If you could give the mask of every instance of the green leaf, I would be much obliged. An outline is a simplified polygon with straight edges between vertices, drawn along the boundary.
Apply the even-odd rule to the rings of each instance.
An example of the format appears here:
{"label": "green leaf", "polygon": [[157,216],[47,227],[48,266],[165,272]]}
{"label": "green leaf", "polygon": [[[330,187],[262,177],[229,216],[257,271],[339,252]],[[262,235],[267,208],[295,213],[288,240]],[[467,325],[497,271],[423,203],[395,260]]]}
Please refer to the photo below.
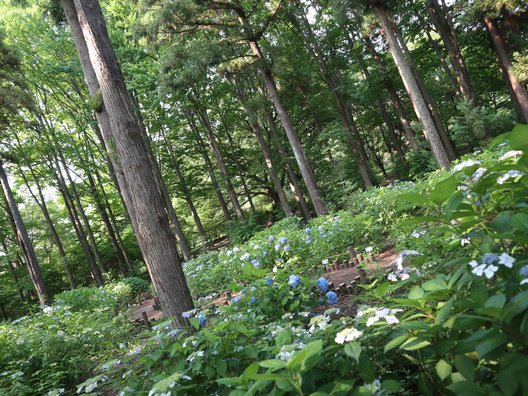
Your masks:
{"label": "green leaf", "polygon": [[419,286],[413,286],[410,290],[408,296],[408,298],[413,300],[417,300],[423,297],[424,293],[424,290]]}
{"label": "green leaf", "polygon": [[[511,220],[511,225],[517,230],[523,232],[528,232],[528,214],[524,213],[517,213],[512,216],[511,217],[510,222]],[[528,135],[527,138],[528,140]]]}
{"label": "green leaf", "polygon": [[411,337],[404,343],[399,348],[409,351],[417,350],[428,346],[432,344],[428,341],[422,338],[418,337]]}
{"label": "green leaf", "polygon": [[524,290],[524,291],[520,293],[515,296],[508,302],[504,308],[502,315],[502,319],[507,322],[511,321],[511,319],[528,308],[528,290]]}
{"label": "green leaf", "polygon": [[398,196],[399,201],[406,201],[412,203],[423,205],[427,205],[429,202],[426,196],[423,195],[418,193],[403,193]]}
{"label": "green leaf", "polygon": [[432,202],[438,205],[442,205],[456,190],[458,185],[455,175],[448,178],[437,183],[431,192],[429,198]]}
{"label": "green leaf", "polygon": [[514,150],[519,150],[528,151],[528,125],[524,124],[516,124],[512,130],[509,135],[509,141],[510,147]]}
{"label": "green leaf", "polygon": [[477,344],[475,349],[478,354],[479,358],[484,358],[488,354],[503,346],[507,342],[508,338],[505,334],[494,331],[493,334],[481,342]]}
{"label": "green leaf", "polygon": [[259,363],[257,362],[253,362],[246,368],[240,377],[241,381],[244,385],[248,383],[249,379],[253,378],[254,375],[258,373]]}
{"label": "green leaf", "polygon": [[396,337],[386,344],[384,348],[384,352],[386,353],[391,350],[397,347],[403,343],[404,341],[408,339],[408,335],[402,335]]}
{"label": "green leaf", "polygon": [[423,284],[422,283],[422,288],[426,291],[434,292],[439,291],[444,291],[448,290],[448,286],[445,280],[441,275],[437,275],[434,279],[428,281]]}
{"label": "green leaf", "polygon": [[436,371],[438,375],[442,381],[447,378],[451,374],[452,370],[452,366],[444,360],[443,359],[439,361],[438,361],[436,365]]}
{"label": "green leaf", "polygon": [[272,359],[268,360],[265,360],[260,362],[259,364],[261,367],[268,368],[273,368],[271,369],[278,368],[282,368],[286,367],[286,362],[282,360],[276,359]]}
{"label": "green leaf", "polygon": [[386,379],[388,380],[384,380],[381,384],[381,389],[385,391],[383,394],[388,394],[395,393],[399,391],[401,386],[400,382],[397,381],[392,379]]}
{"label": "green leaf", "polygon": [[358,363],[359,361],[359,357],[361,353],[362,349],[360,344],[356,342],[350,342],[345,345],[345,346],[344,350],[345,354],[351,357],[357,361]]}
{"label": "green leaf", "polygon": [[438,311],[435,318],[434,323],[435,325],[442,324],[448,316],[450,313],[454,301],[454,297],[451,297],[450,299],[446,301],[443,305]]}
{"label": "green leaf", "polygon": [[492,295],[486,302],[485,305],[486,308],[497,308],[501,309],[503,308],[505,303],[506,303],[506,296],[503,294]]}
{"label": "green leaf", "polygon": [[465,355],[460,354],[455,356],[454,363],[457,370],[467,381],[472,381],[474,377],[475,369],[473,361]]}
{"label": "green leaf", "polygon": [[302,350],[295,353],[287,362],[286,367],[293,369],[298,369],[302,372],[304,372],[316,365],[319,360],[321,356],[322,346],[322,340],[317,340],[307,344]]}

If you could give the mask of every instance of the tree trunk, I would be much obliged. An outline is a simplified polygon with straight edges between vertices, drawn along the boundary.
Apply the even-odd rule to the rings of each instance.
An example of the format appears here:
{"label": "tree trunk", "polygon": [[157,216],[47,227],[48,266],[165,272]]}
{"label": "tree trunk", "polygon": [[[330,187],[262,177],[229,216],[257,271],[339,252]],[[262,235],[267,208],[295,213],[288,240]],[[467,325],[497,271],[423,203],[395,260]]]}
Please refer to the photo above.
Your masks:
{"label": "tree trunk", "polygon": [[435,124],[436,129],[444,147],[444,149],[450,161],[457,159],[452,143],[451,143],[446,129],[443,123],[437,107],[429,93],[415,65],[410,52],[405,41],[396,27],[393,22],[389,19],[390,26],[392,26],[394,35],[399,43],[401,49],[402,49],[408,63],[425,102],[426,103],[432,118]]}
{"label": "tree trunk", "polygon": [[236,192],[231,181],[231,177],[225,163],[221,148],[214,134],[206,109],[201,108],[197,101],[193,101],[202,124],[205,130],[207,140],[216,160],[217,165],[224,182],[225,187],[230,201],[235,211],[236,216],[240,222],[246,221],[241,207],[240,206]]}
{"label": "tree trunk", "polygon": [[519,119],[523,124],[528,124],[528,93],[516,76],[513,71],[513,66],[509,58],[506,43],[502,34],[495,20],[485,15],[484,20],[485,24],[490,36],[498,64],[501,70],[511,98]]}
{"label": "tree trunk", "polygon": [[380,56],[377,52],[369,36],[363,33],[362,37],[365,44],[372,56],[380,71],[384,75],[383,82],[389,94],[390,98],[393,103],[404,132],[407,142],[414,151],[419,151],[420,149],[415,133],[411,126],[411,124],[400,97],[397,92],[392,81],[387,75],[387,71],[384,63]]}
{"label": "tree trunk", "polygon": [[175,155],[171,145],[167,137],[166,131],[162,127],[161,131],[162,137],[163,137],[172,166],[178,178],[180,188],[181,188],[185,200],[193,217],[193,220],[204,245],[207,249],[209,247],[206,234],[202,223],[197,210],[193,202],[191,193],[188,187],[182,170],[179,162]]}
{"label": "tree trunk", "polygon": [[268,125],[270,129],[271,136],[284,163],[284,167],[288,176],[293,193],[302,213],[306,220],[310,220],[312,217],[310,210],[303,194],[300,181],[291,164],[285,148],[283,145],[272,115],[269,111],[267,117]]}
{"label": "tree trunk", "polygon": [[16,234],[20,247],[24,254],[29,274],[41,305],[47,304],[50,300],[42,274],[38,260],[34,251],[34,247],[28,235],[26,228],[19,211],[4,170],[2,161],[0,161],[0,183],[2,187],[3,194],[16,228]]}
{"label": "tree trunk", "polygon": [[380,5],[375,6],[376,13],[385,32],[385,36],[389,44],[394,61],[408,93],[410,97],[416,114],[423,127],[423,131],[426,138],[430,145],[435,158],[439,166],[446,169],[449,168],[450,161],[428,107],[412,71],[393,31],[393,27],[391,22],[384,7]]}
{"label": "tree trunk", "polygon": [[361,151],[361,146],[363,142],[359,142],[359,136],[351,110],[351,106],[345,98],[342,91],[341,77],[336,70],[332,70],[329,66],[305,15],[303,5],[296,1],[300,14],[298,18],[292,17],[291,19],[303,36],[305,45],[312,54],[318,65],[325,82],[331,90],[336,103],[336,109],[343,125],[346,131],[347,138],[354,160],[362,178],[366,188],[371,188],[373,185],[370,174],[368,159]]}
{"label": "tree trunk", "polygon": [[90,273],[97,286],[101,287],[104,283],[101,272],[94,259],[92,250],[91,250],[85,233],[75,207],[73,200],[67,187],[57,159],[55,159],[55,169],[50,164],[50,169],[54,174],[58,183],[58,189],[62,196],[71,222],[87,261]]}
{"label": "tree trunk", "polygon": [[[16,273],[16,265],[15,267],[16,262],[14,262],[10,259],[7,260],[7,261],[10,274],[13,279],[14,286],[16,289],[19,296],[21,302],[25,302],[25,297],[23,291],[20,286],[18,277]],[[5,244],[5,239],[2,239],[1,241],[4,253],[7,255],[8,253],[8,248],[6,242]],[[12,221],[12,216],[11,219]]]}
{"label": "tree trunk", "polygon": [[291,147],[313,203],[317,215],[324,215],[327,213],[325,204],[321,197],[320,191],[313,172],[303,149],[299,138],[288,113],[283,103],[271,72],[263,53],[248,22],[241,9],[237,9],[238,19],[248,39],[247,39],[253,54],[256,57],[262,77],[287,136]]}
{"label": "tree trunk", "polygon": [[446,49],[449,57],[450,62],[454,71],[460,92],[464,98],[474,105],[477,105],[477,98],[468,73],[464,58],[461,53],[455,33],[450,19],[450,15],[437,3],[437,0],[429,0],[427,4],[427,10],[432,22]]}
{"label": "tree trunk", "polygon": [[[109,117],[111,132],[107,146],[114,145],[115,160],[120,164],[125,183],[121,188],[127,191],[126,203],[132,205],[133,224],[142,254],[159,297],[164,316],[174,316],[177,325],[186,325],[187,321],[180,314],[193,308],[193,302],[187,286],[182,268],[178,261],[176,241],[171,231],[164,206],[165,204],[156,184],[155,175],[142,134],[139,122],[135,114],[133,105],[126,89],[122,75],[110,42],[102,13],[98,2],[94,0],[74,0],[78,20],[89,55],[90,62],[97,78],[103,103]],[[62,2],[71,4],[71,0],[62,0]],[[83,72],[89,72],[83,63]]]}
{"label": "tree trunk", "polygon": [[286,217],[292,216],[292,214],[288,199],[281,182],[276,172],[269,147],[265,139],[255,113],[250,109],[248,99],[241,82],[236,77],[232,83],[237,95],[248,117],[249,123],[261,150],[274,187],[279,199],[281,206]]}
{"label": "tree trunk", "polygon": [[211,160],[207,152],[205,144],[197,128],[193,113],[190,110],[186,109],[186,113],[190,128],[193,132],[200,152],[204,161],[214,190],[226,220],[231,220],[232,218],[231,214],[228,208],[225,200],[220,186],[217,180]]}
{"label": "tree trunk", "polygon": [[21,168],[19,167],[20,174],[28,190],[39,207],[44,216],[46,222],[50,231],[53,241],[56,246],[68,279],[71,289],[75,289],[77,287],[77,283],[71,269],[70,263],[64,249],[63,245],[56,228],[51,218],[49,211],[47,207],[45,198],[43,194],[42,189],[30,161],[26,161],[26,163],[32,176],[37,189],[38,198],[34,193],[27,178]]}

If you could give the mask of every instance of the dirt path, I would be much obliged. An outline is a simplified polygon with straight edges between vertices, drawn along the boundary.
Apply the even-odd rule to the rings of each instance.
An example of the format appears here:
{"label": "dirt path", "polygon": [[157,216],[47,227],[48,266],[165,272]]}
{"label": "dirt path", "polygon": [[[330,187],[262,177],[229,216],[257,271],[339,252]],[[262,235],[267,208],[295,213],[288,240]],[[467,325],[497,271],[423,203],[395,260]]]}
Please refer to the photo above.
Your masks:
{"label": "dirt path", "polygon": [[[351,286],[359,280],[359,267],[354,267],[332,270],[324,274],[324,277],[328,279],[333,285],[333,289],[337,291],[339,295],[346,295]],[[398,254],[395,249],[390,249],[372,258],[366,265],[365,264],[367,276],[377,273],[386,271],[394,267],[394,261],[398,258]],[[131,317],[132,321],[143,325],[146,319],[151,322],[162,318],[162,311],[155,308],[155,299],[150,299],[145,301],[134,309]],[[218,306],[226,304],[235,294],[224,293],[210,303]]]}

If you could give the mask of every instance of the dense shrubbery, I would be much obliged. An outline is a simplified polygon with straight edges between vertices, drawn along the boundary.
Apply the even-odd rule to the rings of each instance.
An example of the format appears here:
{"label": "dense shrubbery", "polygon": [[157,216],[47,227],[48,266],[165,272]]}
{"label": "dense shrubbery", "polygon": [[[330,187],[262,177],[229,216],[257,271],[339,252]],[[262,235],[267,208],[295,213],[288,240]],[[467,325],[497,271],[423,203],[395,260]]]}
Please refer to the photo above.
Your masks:
{"label": "dense shrubbery", "polygon": [[139,287],[138,282],[130,279],[108,285],[103,288],[80,288],[58,294],[53,305],[43,307],[39,311],[11,322],[0,324],[0,366],[3,370],[0,374],[0,395],[24,395],[45,394],[49,391],[73,388],[79,380],[90,375],[99,361],[106,359],[117,352],[119,344],[126,341],[131,335],[132,326],[123,314],[116,315],[117,308],[130,301],[143,286]]}
{"label": "dense shrubbery", "polygon": [[[102,374],[82,384],[79,391],[119,392],[124,395],[196,394],[243,395],[263,394],[364,395],[396,394],[512,395],[528,393],[528,380],[523,374],[528,363],[526,352],[528,344],[528,258],[527,254],[528,210],[528,163],[526,131],[519,128],[510,135],[511,152],[505,147],[477,158],[464,158],[450,173],[438,172],[429,179],[398,193],[399,208],[386,202],[387,213],[383,214],[365,202],[356,202],[350,213],[361,213],[359,223],[354,223],[342,214],[319,219],[311,224],[311,232],[299,230],[293,219],[287,232],[279,225],[256,236],[243,248],[223,252],[218,263],[239,272],[233,278],[246,280],[247,285],[238,289],[231,306],[187,313],[198,332],[191,335],[184,331],[171,330],[166,322],[153,330],[149,342],[132,347],[118,367],[113,360],[105,365]],[[325,235],[339,243],[341,224],[360,224],[376,213],[378,223],[390,227],[386,231],[400,246],[414,249],[401,252],[398,271],[364,286],[364,293],[353,298],[353,313],[342,314],[330,306],[342,297],[327,293],[325,280],[314,281],[305,276],[311,268],[303,261],[294,259],[317,244],[316,239],[306,245],[305,238],[316,233],[320,224]],[[372,201],[396,198],[394,188],[365,193],[364,198]],[[273,260],[261,254],[269,247]],[[371,234],[364,244],[379,240]],[[260,268],[250,262],[259,258]],[[275,239],[265,242],[271,234]]]}

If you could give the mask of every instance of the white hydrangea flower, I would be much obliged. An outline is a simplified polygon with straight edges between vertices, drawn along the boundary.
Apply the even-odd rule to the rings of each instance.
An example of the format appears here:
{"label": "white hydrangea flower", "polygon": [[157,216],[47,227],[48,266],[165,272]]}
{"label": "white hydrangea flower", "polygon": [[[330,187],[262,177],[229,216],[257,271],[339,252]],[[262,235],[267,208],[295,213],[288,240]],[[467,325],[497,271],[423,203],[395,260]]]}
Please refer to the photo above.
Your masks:
{"label": "white hydrangea flower", "polygon": [[481,164],[481,161],[470,159],[461,162],[454,166],[452,170],[454,172],[458,172],[464,169],[465,168],[475,165],[477,165]]}
{"label": "white hydrangea flower", "polygon": [[336,334],[335,341],[338,344],[344,344],[342,343],[354,341],[360,338],[363,334],[364,333],[358,330],[353,327],[350,328],[346,328]]}
{"label": "white hydrangea flower", "polygon": [[507,254],[508,253],[501,253],[503,254],[499,255],[499,263],[507,267],[508,268],[512,268],[515,261],[515,259]]}
{"label": "white hydrangea flower", "polygon": [[519,156],[523,154],[523,152],[518,150],[511,150],[507,152],[498,159],[501,161],[503,161],[507,159]]}
{"label": "white hydrangea flower", "polygon": [[499,184],[503,184],[508,180],[511,178],[515,178],[521,176],[523,176],[525,173],[521,171],[515,170],[511,170],[509,171],[497,179],[497,183]]}

